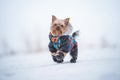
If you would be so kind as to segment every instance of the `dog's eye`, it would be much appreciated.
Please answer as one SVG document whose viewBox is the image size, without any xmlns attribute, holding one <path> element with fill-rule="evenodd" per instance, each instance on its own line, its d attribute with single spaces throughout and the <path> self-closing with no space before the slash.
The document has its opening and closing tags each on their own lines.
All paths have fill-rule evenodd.
<svg viewBox="0 0 120 80">
<path fill-rule="evenodd" d="M 57 26 L 57 24 L 54 24 L 54 26 Z"/>
</svg>

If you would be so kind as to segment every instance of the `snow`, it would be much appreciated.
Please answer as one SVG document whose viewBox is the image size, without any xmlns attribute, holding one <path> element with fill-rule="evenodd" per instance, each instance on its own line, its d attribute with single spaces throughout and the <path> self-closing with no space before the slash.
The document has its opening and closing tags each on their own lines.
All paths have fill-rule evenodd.
<svg viewBox="0 0 120 80">
<path fill-rule="evenodd" d="M 77 61 L 77 63 L 70 63 L 69 60 L 70 59 L 69 55 L 67 55 L 63 63 L 59 64 L 52 61 L 51 57 L 50 52 L 46 51 L 46 52 L 37 53 L 29 54 L 22 54 L 10 56 L 5 56 L 0 58 L 0 80 L 120 80 L 120 62 L 119 64 L 120 58 L 120 50 L 118 49 L 90 49 L 86 50 L 79 50 L 79 57 Z"/>
</svg>

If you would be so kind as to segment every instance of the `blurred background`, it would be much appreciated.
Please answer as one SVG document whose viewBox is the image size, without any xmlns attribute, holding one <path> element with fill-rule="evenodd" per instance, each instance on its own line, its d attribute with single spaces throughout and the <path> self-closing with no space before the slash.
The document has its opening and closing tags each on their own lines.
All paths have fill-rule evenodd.
<svg viewBox="0 0 120 80">
<path fill-rule="evenodd" d="M 120 49 L 120 35 L 119 37 L 120 31 L 120 0 L 0 0 L 0 56 L 13 54 L 30 53 L 38 52 L 40 53 L 43 51 L 48 51 L 48 45 L 49 41 L 48 37 L 51 20 L 51 15 L 55 15 L 56 17 L 64 19 L 65 18 L 70 17 L 70 21 L 74 28 L 74 30 L 72 31 L 80 30 L 80 36 L 78 37 L 79 49 L 83 50 L 90 49 L 94 49 L 98 48 L 102 49 L 107 48 L 111 49 L 116 48 Z"/>
</svg>

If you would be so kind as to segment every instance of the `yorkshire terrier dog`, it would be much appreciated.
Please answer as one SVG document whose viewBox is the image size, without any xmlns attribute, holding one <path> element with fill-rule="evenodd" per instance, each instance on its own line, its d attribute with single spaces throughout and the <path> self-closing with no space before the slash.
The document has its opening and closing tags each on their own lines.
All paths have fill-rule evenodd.
<svg viewBox="0 0 120 80">
<path fill-rule="evenodd" d="M 73 28 L 69 22 L 69 19 L 71 18 L 61 19 L 57 19 L 53 14 L 52 18 L 52 22 L 51 23 L 49 36 L 50 42 L 48 46 L 49 48 L 49 50 L 51 53 L 53 61 L 57 62 L 58 63 L 62 63 L 64 59 L 64 58 L 69 51 L 71 56 L 72 57 L 70 61 L 72 63 L 76 63 L 77 58 L 78 54 L 78 47 L 77 43 L 75 39 L 76 35 L 77 37 L 79 33 L 79 31 L 74 32 L 72 35 L 70 35 L 73 29 Z"/>
</svg>

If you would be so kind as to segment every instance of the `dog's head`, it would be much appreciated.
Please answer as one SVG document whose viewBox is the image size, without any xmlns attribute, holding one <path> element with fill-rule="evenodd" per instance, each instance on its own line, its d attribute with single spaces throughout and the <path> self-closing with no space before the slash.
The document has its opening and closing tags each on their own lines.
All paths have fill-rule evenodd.
<svg viewBox="0 0 120 80">
<path fill-rule="evenodd" d="M 52 19 L 50 30 L 51 34 L 55 36 L 60 36 L 66 31 L 68 27 L 69 21 L 70 18 L 62 19 L 57 19 L 53 14 Z"/>
</svg>

